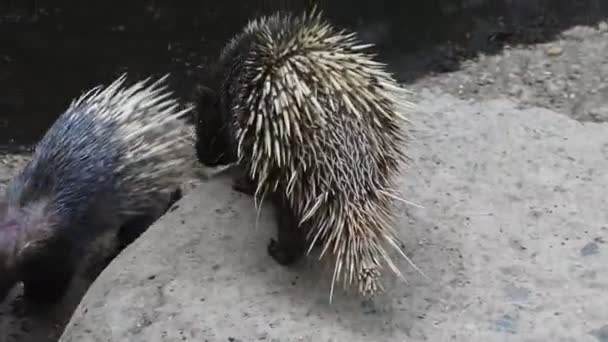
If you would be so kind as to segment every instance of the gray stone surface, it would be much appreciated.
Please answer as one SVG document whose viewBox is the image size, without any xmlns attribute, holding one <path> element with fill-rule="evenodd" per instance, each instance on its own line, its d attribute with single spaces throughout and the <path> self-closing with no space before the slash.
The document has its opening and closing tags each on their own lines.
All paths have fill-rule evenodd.
<svg viewBox="0 0 608 342">
<path fill-rule="evenodd" d="M 402 262 L 409 285 L 389 277 L 386 294 L 369 303 L 340 293 L 328 304 L 329 276 L 319 264 L 308 261 L 291 270 L 278 265 L 266 254 L 266 245 L 274 233 L 271 210 L 263 206 L 258 219 L 251 198 L 233 192 L 225 176 L 201 185 L 180 202 L 178 209 L 165 216 L 107 267 L 85 295 L 60 340 L 65 342 L 112 341 L 457 341 L 603 341 L 608 320 L 608 174 L 608 124 L 581 122 L 548 110 L 536 108 L 522 109 L 507 100 L 468 102 L 425 89 L 421 94 L 420 113 L 414 116 L 417 140 L 411 150 L 418 165 L 402 179 L 403 195 L 425 208 L 403 205 L 398 226 L 408 255 L 432 279 L 428 281 Z"/>
</svg>

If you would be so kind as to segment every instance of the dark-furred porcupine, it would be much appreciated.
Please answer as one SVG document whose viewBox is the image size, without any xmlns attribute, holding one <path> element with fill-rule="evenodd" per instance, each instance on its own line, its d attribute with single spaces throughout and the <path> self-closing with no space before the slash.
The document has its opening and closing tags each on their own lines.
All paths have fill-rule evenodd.
<svg viewBox="0 0 608 342">
<path fill-rule="evenodd" d="M 167 75 L 152 83 L 149 78 L 126 87 L 124 74 L 108 86 L 94 88 L 73 101 L 68 108 L 54 123 L 38 144 L 31 159 L 24 169 L 11 180 L 4 194 L 0 194 L 0 301 L 19 280 L 24 282 L 26 298 L 45 301 L 59 299 L 68 287 L 79 261 L 93 240 L 108 229 L 116 229 L 123 243 L 130 243 L 153 222 L 165 213 L 169 206 L 180 197 L 180 184 L 190 176 L 195 158 L 191 132 L 182 118 L 191 108 L 182 109 L 163 84 Z"/>
</svg>

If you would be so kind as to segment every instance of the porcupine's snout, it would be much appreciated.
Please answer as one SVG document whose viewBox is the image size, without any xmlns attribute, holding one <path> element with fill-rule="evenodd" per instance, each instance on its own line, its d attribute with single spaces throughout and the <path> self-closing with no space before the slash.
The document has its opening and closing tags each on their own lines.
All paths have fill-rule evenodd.
<svg viewBox="0 0 608 342">
<path fill-rule="evenodd" d="M 65 269 L 69 260 L 56 258 L 69 252 L 71 246 L 65 245 L 56 245 L 60 241 L 68 241 L 64 239 L 59 239 L 62 235 L 57 233 L 62 232 L 56 225 L 55 217 L 49 210 L 49 202 L 43 199 L 23 206 L 0 204 L 0 301 L 4 300 L 17 282 L 24 282 L 24 295 L 26 299 L 35 298 L 30 295 L 34 286 L 45 290 L 52 289 L 57 278 L 55 276 Z M 41 274 L 50 274 L 54 276 L 43 280 L 36 277 Z M 32 268 L 31 265 L 39 264 L 42 266 Z"/>
</svg>

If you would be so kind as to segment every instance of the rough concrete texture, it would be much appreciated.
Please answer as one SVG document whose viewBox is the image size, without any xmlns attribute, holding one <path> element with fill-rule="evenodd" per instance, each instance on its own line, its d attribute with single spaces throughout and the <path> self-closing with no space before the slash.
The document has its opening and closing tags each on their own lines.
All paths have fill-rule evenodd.
<svg viewBox="0 0 608 342">
<path fill-rule="evenodd" d="M 548 109 L 534 108 L 523 109 L 508 100 L 465 101 L 426 88 L 420 94 L 420 113 L 414 115 L 416 143 L 411 150 L 418 165 L 403 178 L 403 195 L 425 208 L 402 205 L 398 227 L 408 255 L 432 280 L 427 281 L 405 263 L 401 263 L 409 282 L 408 286 L 390 277 L 386 294 L 369 303 L 339 292 L 331 306 L 328 302 L 329 276 L 317 263 L 305 262 L 291 270 L 277 265 L 265 252 L 269 238 L 275 235 L 271 211 L 263 206 L 258 221 L 251 198 L 232 191 L 225 177 L 202 184 L 179 203 L 179 208 L 164 217 L 114 261 L 102 273 L 83 298 L 60 341 L 307 341 L 547 341 L 608 342 L 608 217 L 607 210 L 608 128 L 606 123 L 582 123 Z"/>
<path fill-rule="evenodd" d="M 458 72 L 438 74 L 425 79 L 421 82 L 438 86 L 445 91 L 466 98 L 484 99 L 508 96 L 522 105 L 538 106 L 552 109 L 581 121 L 603 122 L 608 121 L 608 59 L 603 51 L 608 51 L 608 21 L 603 21 L 593 26 L 577 26 L 565 31 L 554 40 L 529 46 L 506 46 L 502 53 L 493 55 L 481 54 L 476 58 L 463 62 Z M 401 65 L 396 60 L 397 69 L 407 69 L 407 64 Z"/>
</svg>

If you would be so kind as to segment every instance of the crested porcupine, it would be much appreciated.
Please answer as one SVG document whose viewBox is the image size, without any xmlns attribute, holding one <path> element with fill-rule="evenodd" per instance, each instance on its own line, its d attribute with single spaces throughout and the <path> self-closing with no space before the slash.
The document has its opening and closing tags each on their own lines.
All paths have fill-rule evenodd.
<svg viewBox="0 0 608 342">
<path fill-rule="evenodd" d="M 331 253 L 335 261 L 330 294 L 330 301 L 336 282 L 342 279 L 345 288 L 356 283 L 360 294 L 370 297 L 383 290 L 380 271 L 386 266 L 404 280 L 402 274 L 389 255 L 388 245 L 398 251 L 403 258 L 410 260 L 401 250 L 399 240 L 394 231 L 394 200 L 399 200 L 396 178 L 411 161 L 404 152 L 408 140 L 406 112 L 414 105 L 408 100 L 409 92 L 399 85 L 366 48 L 373 46 L 359 42 L 356 33 L 338 29 L 322 19 L 322 13 L 314 9 L 299 16 L 283 12 L 253 20 L 225 46 L 219 58 L 217 72 L 221 81 L 215 94 L 199 104 L 202 119 L 215 122 L 213 134 L 199 135 L 198 139 L 209 139 L 210 135 L 232 149 L 223 155 L 226 162 L 237 162 L 244 176 L 236 180 L 234 186 L 237 190 L 255 195 L 256 203 L 267 195 L 271 196 L 278 212 L 278 241 L 272 240 L 268 246 L 269 253 L 279 264 L 290 265 L 316 246 L 322 247 L 321 256 Z M 207 155 L 208 162 L 217 160 L 219 151 Z"/>
<path fill-rule="evenodd" d="M 37 145 L 30 161 L 9 183 L 4 194 L 0 194 L 0 300 L 4 299 L 9 290 L 19 281 L 23 281 L 26 299 L 47 302 L 61 298 L 72 279 L 79 260 L 93 240 L 109 229 L 117 230 L 118 238 L 123 245 L 131 242 L 181 197 L 180 184 L 191 175 L 194 148 L 191 133 L 182 117 L 192 108 L 181 109 L 164 84 L 168 74 L 154 82 L 149 78 L 129 86 L 123 85 L 127 75 L 123 75 L 108 86 L 94 88 L 74 100 L 52 125 Z"/>
</svg>

